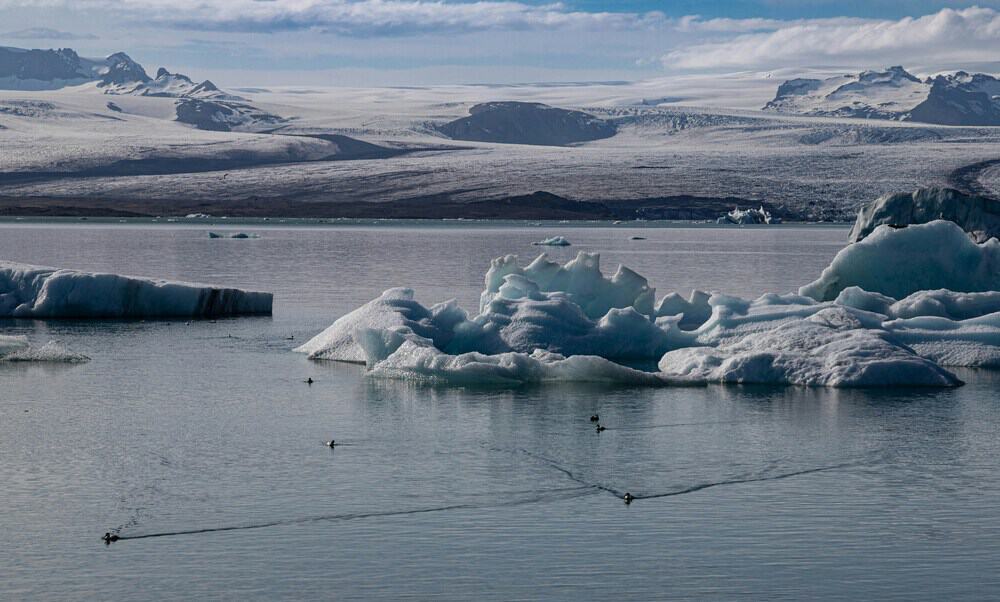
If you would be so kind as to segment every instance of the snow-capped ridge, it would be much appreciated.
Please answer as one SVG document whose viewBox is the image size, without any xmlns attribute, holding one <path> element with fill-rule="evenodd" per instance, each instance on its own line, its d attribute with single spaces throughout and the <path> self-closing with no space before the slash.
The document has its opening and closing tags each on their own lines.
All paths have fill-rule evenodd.
<svg viewBox="0 0 1000 602">
<path fill-rule="evenodd" d="M 825 79 L 791 79 L 779 85 L 775 97 L 764 106 L 764 110 L 817 116 L 870 118 L 949 125 L 983 126 L 1000 125 L 1000 80 L 990 75 L 980 73 L 972 74 L 964 71 L 920 79 L 899 66 L 892 66 L 883 71 L 865 71 L 857 74 L 838 76 Z"/>
</svg>

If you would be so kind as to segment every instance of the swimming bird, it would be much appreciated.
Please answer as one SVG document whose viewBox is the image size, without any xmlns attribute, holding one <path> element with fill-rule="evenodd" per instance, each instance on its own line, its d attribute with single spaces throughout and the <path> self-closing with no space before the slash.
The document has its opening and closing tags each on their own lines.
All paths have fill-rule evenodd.
<svg viewBox="0 0 1000 602">
<path fill-rule="evenodd" d="M 623 499 L 626 504 L 630 504 L 635 498 L 631 493 L 627 492 L 623 495 Z"/>
<path fill-rule="evenodd" d="M 327 442 L 324 444 L 331 448 L 333 448 L 337 445 L 335 441 L 336 440 L 331 440 Z"/>
<path fill-rule="evenodd" d="M 313 384 L 315 382 L 310 376 L 305 382 L 309 385 Z"/>
<path fill-rule="evenodd" d="M 106 532 L 102 539 L 107 544 L 118 541 L 120 536 L 110 534 L 110 532 Z"/>
<path fill-rule="evenodd" d="M 595 414 L 590 417 L 590 421 L 593 422 L 598 422 L 599 420 L 599 415 Z"/>
<path fill-rule="evenodd" d="M 604 431 L 605 429 L 606 431 L 606 427 L 599 425 L 597 425 L 596 430 L 599 433 Z"/>
</svg>

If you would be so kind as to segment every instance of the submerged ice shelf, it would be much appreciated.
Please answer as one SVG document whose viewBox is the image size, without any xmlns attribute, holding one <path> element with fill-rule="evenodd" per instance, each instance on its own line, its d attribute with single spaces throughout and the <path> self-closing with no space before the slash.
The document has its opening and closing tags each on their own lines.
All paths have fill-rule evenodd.
<svg viewBox="0 0 1000 602">
<path fill-rule="evenodd" d="M 233 315 L 271 314 L 273 296 L 268 293 L 165 280 L 158 280 L 103 273 L 94 273 L 5 262 L 0 262 L 0 317 L 47 319 L 56 318 L 123 318 L 214 317 Z"/>
<path fill-rule="evenodd" d="M 494 259 L 486 275 L 478 315 L 471 316 L 452 301 L 426 307 L 417 301 L 412 289 L 396 288 L 346 315 L 297 350 L 314 359 L 365 362 L 370 376 L 452 384 L 499 383 L 516 384 L 572 380 L 653 385 L 711 383 L 750 383 L 845 387 L 872 386 L 958 386 L 962 382 L 942 366 L 1000 367 L 1000 295 L 996 281 L 997 241 L 977 245 L 954 223 L 938 221 L 902 229 L 881 226 L 864 240 L 843 250 L 817 282 L 803 287 L 799 294 L 767 294 L 755 300 L 695 291 L 686 300 L 673 292 L 656 301 L 655 291 L 644 277 L 621 265 L 611 278 L 601 272 L 599 255 L 582 252 L 563 266 L 542 255 L 523 268 L 515 255 Z M 644 372 L 622 365 L 623 360 L 658 361 L 658 372 Z"/>
</svg>

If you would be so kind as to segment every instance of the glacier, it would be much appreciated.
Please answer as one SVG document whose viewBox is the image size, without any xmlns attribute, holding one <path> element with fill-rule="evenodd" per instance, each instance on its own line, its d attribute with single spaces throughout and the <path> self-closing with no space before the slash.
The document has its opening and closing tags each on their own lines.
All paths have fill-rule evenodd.
<svg viewBox="0 0 1000 602">
<path fill-rule="evenodd" d="M 147 318 L 202 318 L 236 315 L 271 314 L 272 294 L 183 282 L 133 277 L 106 273 L 95 273 L 6 262 L 0 262 L 0 317 L 42 319 L 75 318 L 101 318 L 124 319 Z"/>
</svg>

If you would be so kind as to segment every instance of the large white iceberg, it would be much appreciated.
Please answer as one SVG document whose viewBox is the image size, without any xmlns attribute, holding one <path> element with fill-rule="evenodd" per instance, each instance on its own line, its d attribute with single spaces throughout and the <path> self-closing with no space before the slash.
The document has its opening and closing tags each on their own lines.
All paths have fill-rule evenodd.
<svg viewBox="0 0 1000 602">
<path fill-rule="evenodd" d="M 141 278 L 104 273 L 93 273 L 4 262 L 0 262 L 0 317 L 47 319 L 52 318 L 131 318 L 210 317 L 250 314 L 271 314 L 273 296 L 268 293 L 172 281 Z"/>
<path fill-rule="evenodd" d="M 1000 328 L 987 332 L 994 309 L 1000 309 L 1000 294 L 926 290 L 901 300 L 855 287 L 843 290 L 835 300 L 822 301 L 800 294 L 766 294 L 755 300 L 694 291 L 688 300 L 671 293 L 656 303 L 654 290 L 643 277 L 621 266 L 610 279 L 601 273 L 598 256 L 584 253 L 563 266 L 542 256 L 523 268 L 513 255 L 493 260 L 485 279 L 479 315 L 470 317 L 452 301 L 428 307 L 416 301 L 410 289 L 392 289 L 341 319 L 298 349 L 313 358 L 365 362 L 371 376 L 451 384 L 519 384 L 566 380 L 654 385 L 718 382 L 770 383 L 815 386 L 955 386 L 961 382 L 940 365 L 991 365 L 1000 339 Z M 624 358 L 659 360 L 659 372 L 647 373 L 613 362 Z M 929 315 L 944 322 L 922 323 Z"/>
<path fill-rule="evenodd" d="M 844 289 L 855 287 L 900 299 L 919 291 L 941 289 L 962 292 L 997 291 L 1000 287 L 1000 241 L 993 239 L 981 244 L 974 243 L 958 225 L 948 221 L 938 220 L 900 229 L 880 226 L 868 237 L 841 250 L 816 281 L 801 288 L 799 293 L 820 301 L 835 300 Z"/>
</svg>

